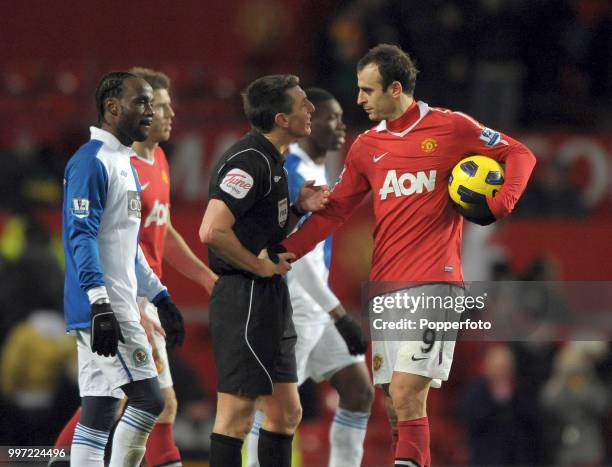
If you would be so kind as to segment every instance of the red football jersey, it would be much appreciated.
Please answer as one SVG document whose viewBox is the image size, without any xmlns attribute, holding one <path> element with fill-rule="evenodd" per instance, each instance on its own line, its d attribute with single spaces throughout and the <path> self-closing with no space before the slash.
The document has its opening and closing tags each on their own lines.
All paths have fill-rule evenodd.
<svg viewBox="0 0 612 467">
<path fill-rule="evenodd" d="M 448 180 L 454 166 L 467 155 L 482 154 L 505 163 L 505 182 L 495 198 L 488 199 L 491 210 L 498 219 L 510 213 L 525 187 L 535 162 L 533 154 L 522 144 L 506 135 L 485 127 L 467 115 L 445 109 L 433 108 L 422 102 L 414 103 L 399 119 L 389 122 L 383 121 L 377 126 L 361 134 L 353 144 L 347 156 L 344 169 L 330 197 L 330 202 L 325 209 L 313 214 L 298 231 L 283 242 L 288 251 L 301 257 L 343 223 L 351 214 L 365 195 L 372 190 L 375 223 L 374 232 L 374 247 L 370 277 L 372 281 L 400 282 L 411 281 L 463 281 L 460 256 L 463 217 L 454 210 L 448 194 Z"/>
<path fill-rule="evenodd" d="M 154 160 L 150 161 L 132 154 L 131 161 L 137 172 L 141 187 L 141 214 L 140 245 L 149 264 L 156 274 L 161 277 L 164 252 L 166 230 L 169 220 L 170 196 L 170 180 L 167 160 L 164 151 L 158 146 L 154 153 Z"/>
</svg>

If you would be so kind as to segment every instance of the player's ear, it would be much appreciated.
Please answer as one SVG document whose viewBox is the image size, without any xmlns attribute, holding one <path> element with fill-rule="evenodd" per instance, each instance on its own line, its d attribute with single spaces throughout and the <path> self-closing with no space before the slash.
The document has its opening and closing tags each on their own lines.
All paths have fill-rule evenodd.
<svg viewBox="0 0 612 467">
<path fill-rule="evenodd" d="M 400 82 L 398 81 L 393 81 L 390 85 L 391 89 L 391 93 L 393 97 L 400 97 L 403 92 L 403 88 Z"/>
<path fill-rule="evenodd" d="M 287 114 L 281 113 L 277 113 L 274 119 L 274 123 L 278 126 L 282 128 L 288 128 L 289 124 L 289 120 Z"/>
<path fill-rule="evenodd" d="M 116 98 L 111 98 L 107 99 L 105 104 L 106 110 L 110 113 L 115 117 L 119 115 L 119 107 L 118 102 Z"/>
</svg>

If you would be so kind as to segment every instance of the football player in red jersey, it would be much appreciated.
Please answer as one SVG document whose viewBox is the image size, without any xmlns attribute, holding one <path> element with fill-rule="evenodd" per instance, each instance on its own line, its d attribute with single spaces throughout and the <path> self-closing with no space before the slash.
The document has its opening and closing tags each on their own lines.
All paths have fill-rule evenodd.
<svg viewBox="0 0 612 467">
<path fill-rule="evenodd" d="M 135 152 L 131 161 L 137 171 L 142 190 L 141 195 L 142 212 L 140 242 L 143 251 L 152 269 L 161 277 L 163 259 L 185 276 L 199 284 L 210 294 L 217 277 L 192 251 L 185 241 L 172 225 L 170 213 L 170 182 L 168 166 L 165 153 L 158 143 L 168 141 L 171 134 L 174 112 L 169 92 L 170 80 L 166 75 L 160 72 L 144 68 L 132 68 L 131 72 L 147 81 L 153 87 L 154 97 L 153 105 L 155 114 L 149 137 L 146 141 L 132 145 Z M 172 467 L 181 465 L 179 452 L 173 440 L 172 428 L 176 415 L 177 403 L 169 368 L 166 347 L 172 348 L 176 343 L 166 341 L 155 307 L 139 299 L 141 310 L 141 322 L 153 347 L 153 353 L 158 369 L 160 385 L 165 401 L 165 408 L 149 437 L 145 458 L 149 466 L 167 466 Z"/>
<path fill-rule="evenodd" d="M 327 208 L 311 215 L 301 228 L 281 244 L 299 258 L 346 221 L 367 193 L 372 192 L 375 222 L 373 255 L 370 280 L 374 282 L 423 282 L 430 283 L 404 288 L 398 292 L 416 296 L 445 295 L 455 297 L 463 295 L 463 289 L 456 284 L 463 281 L 460 250 L 464 218 L 484 226 L 509 215 L 524 190 L 535 163 L 535 157 L 524 145 L 504 134 L 486 127 L 463 113 L 433 107 L 413 99 L 417 70 L 409 56 L 397 46 L 382 44 L 369 51 L 357 64 L 358 92 L 357 102 L 378 125 L 360 134 L 348 153 L 343 171 L 332 193 Z M 429 387 L 437 387 L 448 378 L 454 350 L 454 340 L 425 333 L 422 341 L 372 340 L 374 383 L 383 387 L 394 437 L 395 466 L 429 466 L 431 462 L 429 450 L 429 422 L 425 411 Z M 459 214 L 449 199 L 446 183 L 453 168 L 462 158 L 472 154 L 484 154 L 505 164 L 505 182 L 494 198 L 469 198 L 472 208 Z"/>
<path fill-rule="evenodd" d="M 170 215 L 170 182 L 168 166 L 165 154 L 159 143 L 169 140 L 172 128 L 172 120 L 175 115 L 169 93 L 170 81 L 166 75 L 160 72 L 144 68 L 133 68 L 129 71 L 148 82 L 153 89 L 153 108 L 155 113 L 148 138 L 144 142 L 133 144 L 134 154 L 130 160 L 137 172 L 141 188 L 141 218 L 140 245 L 150 266 L 157 275 L 161 278 L 163 259 L 185 276 L 204 287 L 207 292 L 211 292 L 217 277 L 191 250 L 185 241 L 172 225 Z M 176 467 L 182 465 L 179 451 L 174 443 L 172 427 L 176 416 L 177 403 L 169 367 L 166 346 L 172 347 L 179 342 L 167 342 L 154 305 L 138 298 L 141 315 L 141 321 L 153 349 L 153 355 L 158 371 L 158 377 L 165 402 L 165 407 L 147 441 L 145 459 L 149 466 L 161 466 Z M 56 442 L 56 446 L 62 447 L 70 446 L 75 426 L 79 418 L 79 410 L 65 427 Z"/>
</svg>

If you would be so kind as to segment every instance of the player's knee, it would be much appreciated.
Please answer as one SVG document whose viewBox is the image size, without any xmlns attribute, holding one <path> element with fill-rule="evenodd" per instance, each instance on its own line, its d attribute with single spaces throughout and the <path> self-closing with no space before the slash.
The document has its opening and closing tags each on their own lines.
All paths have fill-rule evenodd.
<svg viewBox="0 0 612 467">
<path fill-rule="evenodd" d="M 164 392 L 164 402 L 165 406 L 159 417 L 159 422 L 165 422 L 163 423 L 173 422 L 176 416 L 178 405 L 174 391 L 170 392 Z"/>
<path fill-rule="evenodd" d="M 286 412 L 285 419 L 285 425 L 288 430 L 295 430 L 299 424 L 302 418 L 302 414 L 303 412 L 302 408 L 300 404 L 296 405 L 298 406 L 293 406 L 289 408 Z"/>
<path fill-rule="evenodd" d="M 421 417 L 425 412 L 427 394 L 426 390 L 419 389 L 406 385 L 398 387 L 390 386 L 390 393 L 393 403 L 393 408 L 400 419 Z"/>
<path fill-rule="evenodd" d="M 152 379 L 141 380 L 122 386 L 122 388 L 128 397 L 128 405 L 147 412 L 155 416 L 159 416 L 164 409 L 165 404 L 164 397 L 159 386 L 157 378 L 150 378 Z"/>
<path fill-rule="evenodd" d="M 358 412 L 369 412 L 374 399 L 374 388 L 369 382 L 365 381 L 351 387 L 351 388 L 340 395 L 340 406 L 346 410 Z"/>
<path fill-rule="evenodd" d="M 150 395 L 148 403 L 148 407 L 146 411 L 154 415 L 159 416 L 164 410 L 166 402 L 161 392 L 155 392 Z"/>
<path fill-rule="evenodd" d="M 397 415 L 394 408 L 392 400 L 389 396 L 385 396 L 384 400 L 384 404 L 388 419 L 391 427 L 396 427 L 398 419 L 397 420 Z"/>
<path fill-rule="evenodd" d="M 82 403 L 81 414 L 79 422 L 82 425 L 97 430 L 106 432 L 110 431 L 115 419 L 116 408 L 119 402 L 117 399 L 110 397 L 98 397 L 86 396 L 82 398 Z"/>
<path fill-rule="evenodd" d="M 231 407 L 221 413 L 217 411 L 213 431 L 217 433 L 237 438 L 244 439 L 250 431 L 254 420 L 254 413 L 251 407 Z"/>
</svg>

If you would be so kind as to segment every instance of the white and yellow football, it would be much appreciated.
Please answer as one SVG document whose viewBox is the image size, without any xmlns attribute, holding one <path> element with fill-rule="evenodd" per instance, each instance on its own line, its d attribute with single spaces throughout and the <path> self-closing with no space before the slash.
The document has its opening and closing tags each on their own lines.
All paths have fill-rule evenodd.
<svg viewBox="0 0 612 467">
<path fill-rule="evenodd" d="M 462 201 L 462 194 L 469 194 L 471 192 L 479 193 L 488 197 L 494 197 L 504 183 L 504 169 L 496 160 L 482 155 L 474 155 L 461 160 L 453 169 L 448 183 L 449 195 L 453 202 L 464 208 L 469 208 L 469 203 Z"/>
</svg>

